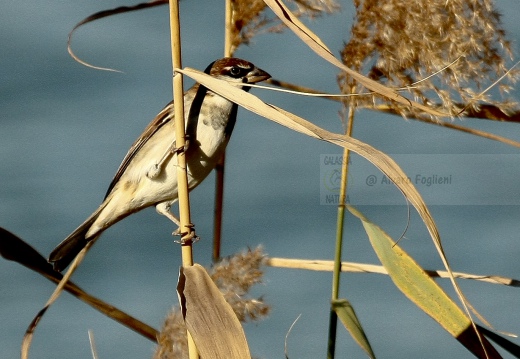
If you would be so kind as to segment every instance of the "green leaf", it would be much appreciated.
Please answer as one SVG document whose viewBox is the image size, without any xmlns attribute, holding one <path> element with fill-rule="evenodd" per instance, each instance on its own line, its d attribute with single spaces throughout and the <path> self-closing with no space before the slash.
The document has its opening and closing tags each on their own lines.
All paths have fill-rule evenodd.
<svg viewBox="0 0 520 359">
<path fill-rule="evenodd" d="M 477 336 L 470 320 L 465 314 L 423 269 L 379 227 L 370 221 L 361 213 L 352 207 L 348 206 L 349 211 L 361 220 L 373 248 L 392 280 L 399 290 L 421 309 L 436 321 L 455 338 L 476 356 L 482 358 L 500 358 L 500 356 L 489 342 L 482 336 Z M 482 349 L 483 344 L 486 350 Z"/>
<path fill-rule="evenodd" d="M 375 358 L 375 354 L 373 352 L 369 342 L 359 321 L 352 306 L 348 300 L 344 299 L 340 299 L 332 301 L 332 307 L 335 312 L 340 320 L 348 331 L 352 337 L 363 350 L 367 353 L 370 358 Z"/>
</svg>

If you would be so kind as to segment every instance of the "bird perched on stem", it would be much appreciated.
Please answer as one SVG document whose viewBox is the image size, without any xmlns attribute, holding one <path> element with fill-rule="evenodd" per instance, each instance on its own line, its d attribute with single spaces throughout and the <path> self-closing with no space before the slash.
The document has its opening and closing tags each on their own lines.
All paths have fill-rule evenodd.
<svg viewBox="0 0 520 359">
<path fill-rule="evenodd" d="M 170 211 L 171 205 L 178 199 L 177 178 L 177 162 L 175 154 L 178 150 L 185 150 L 189 191 L 194 188 L 203 181 L 215 166 L 222 155 L 229 140 L 236 121 L 237 105 L 197 83 L 184 93 L 184 100 L 187 146 L 183 149 L 176 148 L 173 102 L 169 103 L 154 119 L 129 149 L 108 189 L 104 200 L 98 209 L 52 251 L 48 261 L 54 263 L 54 270 L 62 271 L 89 242 L 97 239 L 103 231 L 122 219 L 147 207 L 155 206 L 157 211 L 179 225 L 178 220 Z M 223 58 L 210 64 L 204 72 L 214 77 L 240 84 L 246 92 L 251 88 L 246 85 L 269 79 L 270 75 L 249 62 L 236 58 Z"/>
</svg>

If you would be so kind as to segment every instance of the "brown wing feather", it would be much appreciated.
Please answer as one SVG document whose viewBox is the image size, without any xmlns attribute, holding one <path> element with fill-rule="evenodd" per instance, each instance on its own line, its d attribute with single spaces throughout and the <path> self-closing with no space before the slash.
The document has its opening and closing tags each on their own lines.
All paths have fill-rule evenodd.
<svg viewBox="0 0 520 359">
<path fill-rule="evenodd" d="M 160 128 L 171 120 L 173 116 L 172 112 L 171 114 L 173 101 L 166 106 L 161 111 L 152 121 L 145 129 L 138 139 L 133 143 L 119 167 L 117 171 L 110 184 L 105 196 L 105 200 L 110 193 L 125 171 L 128 167 L 135 155 L 144 145 Z"/>
</svg>

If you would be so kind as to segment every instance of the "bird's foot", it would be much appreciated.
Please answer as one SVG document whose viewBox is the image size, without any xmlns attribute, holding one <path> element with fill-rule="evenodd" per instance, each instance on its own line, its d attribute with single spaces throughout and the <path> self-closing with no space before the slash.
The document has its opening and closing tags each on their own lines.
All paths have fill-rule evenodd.
<svg viewBox="0 0 520 359">
<path fill-rule="evenodd" d="M 191 223 L 186 226 L 190 229 L 189 231 L 181 232 L 181 230 L 179 226 L 175 231 L 172 232 L 172 236 L 178 236 L 182 237 L 178 240 L 173 241 L 182 245 L 190 243 L 194 243 L 198 241 L 200 237 L 196 235 L 194 230 L 192 229 L 196 226 L 195 225 Z"/>
</svg>

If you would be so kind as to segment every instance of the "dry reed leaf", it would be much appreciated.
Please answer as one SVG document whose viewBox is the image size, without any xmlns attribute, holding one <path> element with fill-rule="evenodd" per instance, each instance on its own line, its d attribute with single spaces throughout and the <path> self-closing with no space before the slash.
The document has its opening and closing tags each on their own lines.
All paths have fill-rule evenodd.
<svg viewBox="0 0 520 359">
<path fill-rule="evenodd" d="M 186 68 L 174 70 L 189 76 L 197 82 L 226 98 L 259 115 L 284 126 L 307 135 L 348 149 L 362 156 L 373 164 L 390 179 L 399 178 L 406 178 L 405 174 L 395 161 L 386 154 L 363 142 L 351 137 L 326 131 L 306 120 L 273 105 L 265 103 L 255 96 L 229 84 L 224 81 L 217 79 L 194 69 Z M 413 184 L 406 181 L 393 181 L 406 198 L 416 209 L 424 223 L 432 239 L 443 264 L 450 276 L 450 280 L 468 315 L 473 322 L 470 310 L 470 306 L 453 276 L 452 271 L 444 251 L 436 224 L 421 196 Z M 488 325 L 481 315 L 472 308 L 474 313 Z"/>
<path fill-rule="evenodd" d="M 230 26 L 225 30 L 230 32 L 226 37 L 229 42 L 228 48 L 231 55 L 239 46 L 249 44 L 252 38 L 263 33 L 281 33 L 286 28 L 277 17 L 269 16 L 265 14 L 267 7 L 266 3 L 262 0 L 229 0 L 225 3 L 229 5 L 228 19 L 227 24 Z M 335 0 L 288 0 L 289 4 L 293 9 L 293 12 L 297 17 L 313 19 L 324 14 L 330 14 L 339 10 L 340 7 Z"/>
<path fill-rule="evenodd" d="M 254 248 L 223 258 L 207 269 L 211 279 L 217 287 L 226 301 L 231 307 L 240 322 L 259 321 L 269 314 L 270 307 L 261 296 L 255 299 L 250 293 L 251 287 L 262 282 L 265 259 L 265 255 L 261 247 Z M 153 358 L 158 359 L 186 358 L 188 352 L 186 335 L 187 331 L 183 316 L 180 308 L 174 307 L 164 321 L 158 341 L 158 345 Z"/>
<path fill-rule="evenodd" d="M 177 290 L 179 297 L 186 326 L 193 339 L 202 358 L 229 359 L 247 359 L 251 358 L 246 338 L 241 325 L 231 307 L 226 301 L 204 268 L 197 264 L 187 267 L 182 267 Z"/>
<path fill-rule="evenodd" d="M 389 99 L 410 107 L 421 110 L 426 113 L 439 117 L 450 117 L 450 114 L 438 111 L 432 108 L 407 99 L 394 90 L 366 77 L 344 65 L 339 59 L 335 57 L 322 41 L 311 31 L 279 0 L 263 0 L 284 23 L 290 29 L 315 52 L 320 56 L 332 64 L 348 74 L 368 89 L 384 96 Z"/>
<path fill-rule="evenodd" d="M 520 142 L 501 136 L 488 132 L 455 124 L 451 122 L 438 120 L 433 120 L 424 116 L 417 116 L 413 113 L 408 113 L 407 118 L 467 133 L 476 136 L 500 142 L 515 147 L 520 147 Z M 478 110 L 469 107 L 463 117 L 485 119 L 499 121 L 520 122 L 520 112 L 513 113 L 509 115 L 504 113 L 497 106 L 491 105 L 480 105 Z M 310 95 L 323 98 L 334 101 L 341 102 L 343 97 L 352 95 L 325 94 L 312 88 L 306 87 L 275 79 L 270 79 L 266 82 L 281 88 L 286 89 L 294 93 L 299 93 L 306 96 Z M 372 107 L 367 107 L 367 109 L 391 114 L 401 116 L 397 110 L 388 104 L 379 104 Z M 461 104 L 454 105 L 459 108 L 465 107 Z M 256 87 L 262 88 L 258 84 Z"/>
<path fill-rule="evenodd" d="M 390 178 L 405 178 L 405 174 L 393 159 L 384 153 L 365 143 L 354 138 L 330 132 L 323 129 L 302 118 L 273 105 L 265 103 L 257 97 L 223 81 L 209 76 L 197 70 L 186 68 L 175 70 L 188 76 L 215 92 L 249 110 L 290 129 L 314 138 L 326 141 L 339 146 L 352 150 L 372 163 L 386 175 Z M 422 198 L 411 182 L 399 181 L 395 184 L 403 193 L 408 201 L 413 204 L 423 219 L 432 237 L 436 242 L 440 241 L 437 228 Z"/>
<path fill-rule="evenodd" d="M 61 273 L 53 270 L 52 266 L 44 257 L 28 244 L 20 238 L 8 231 L 0 227 L 0 255 L 6 259 L 14 261 L 40 274 L 55 283 L 59 283 L 63 276 Z M 71 281 L 64 284 L 64 289 L 71 294 L 102 313 L 142 335 L 150 340 L 156 342 L 159 334 L 157 330 L 98 298 L 95 297 L 86 292 Z"/>
<path fill-rule="evenodd" d="M 168 0 L 156 0 L 153 1 L 142 3 L 132 6 L 122 6 L 112 9 L 100 11 L 85 18 L 75 25 L 71 31 L 69 32 L 67 44 L 67 50 L 70 55 L 74 60 L 83 65 L 87 67 L 99 70 L 109 71 L 116 72 L 122 72 L 115 69 L 96 66 L 88 63 L 80 59 L 73 51 L 71 46 L 72 36 L 75 31 L 80 27 L 90 22 L 110 16 L 128 12 L 140 10 L 157 6 L 168 4 Z"/>
<path fill-rule="evenodd" d="M 257 97 L 223 81 L 209 76 L 197 70 L 186 68 L 176 70 L 192 78 L 211 90 L 249 110 L 281 125 L 314 138 L 326 141 L 353 151 L 368 160 L 390 178 L 405 178 L 405 174 L 394 160 L 386 154 L 363 142 L 351 137 L 327 131 L 302 118 L 295 115 L 273 105 L 265 103 Z M 436 225 L 421 196 L 411 182 L 399 181 L 395 184 L 403 193 L 408 201 L 413 204 L 421 216 L 435 242 L 440 244 L 440 240 Z"/>
</svg>

